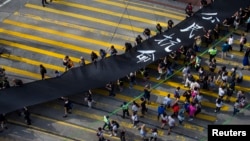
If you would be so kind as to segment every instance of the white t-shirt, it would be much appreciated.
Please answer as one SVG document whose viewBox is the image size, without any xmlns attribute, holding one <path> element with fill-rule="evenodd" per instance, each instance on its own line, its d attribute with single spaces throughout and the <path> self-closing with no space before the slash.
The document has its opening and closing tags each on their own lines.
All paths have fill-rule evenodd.
<svg viewBox="0 0 250 141">
<path fill-rule="evenodd" d="M 136 115 L 132 115 L 132 120 L 134 121 L 138 121 L 138 116 Z"/>
<path fill-rule="evenodd" d="M 168 123 L 170 127 L 176 126 L 175 125 L 175 120 L 170 116 L 168 116 Z"/>
<path fill-rule="evenodd" d="M 218 91 L 218 95 L 220 96 L 224 96 L 225 92 L 221 87 L 220 87 Z"/>
<path fill-rule="evenodd" d="M 233 37 L 229 37 L 228 40 L 228 44 L 231 45 L 233 44 Z"/>
<path fill-rule="evenodd" d="M 132 111 L 137 112 L 138 111 L 138 107 L 136 105 L 132 105 Z"/>
<path fill-rule="evenodd" d="M 167 97 L 166 96 L 163 100 L 163 104 L 166 105 L 170 105 L 172 101 L 171 98 Z"/>
</svg>

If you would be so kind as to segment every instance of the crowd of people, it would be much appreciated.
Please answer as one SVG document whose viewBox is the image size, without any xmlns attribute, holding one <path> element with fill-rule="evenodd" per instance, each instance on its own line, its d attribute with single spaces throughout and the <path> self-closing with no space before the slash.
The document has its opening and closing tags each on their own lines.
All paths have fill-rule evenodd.
<svg viewBox="0 0 250 141">
<path fill-rule="evenodd" d="M 208 48 L 214 40 L 218 40 L 222 30 L 226 30 L 230 27 L 237 29 L 242 23 L 247 23 L 246 31 L 249 31 L 250 15 L 250 6 L 244 9 L 240 8 L 235 14 L 223 21 L 222 25 L 217 24 L 213 29 L 204 29 L 204 35 L 195 37 L 192 46 L 188 47 L 183 45 L 177 50 L 160 59 L 158 63 L 157 70 L 159 74 L 156 80 L 165 79 L 173 73 L 176 66 L 185 64 L 182 71 L 183 86 L 189 89 L 182 93 L 179 85 L 174 92 L 174 100 L 169 94 L 164 97 L 157 110 L 157 118 L 160 122 L 160 126 L 163 130 L 167 125 L 167 134 L 170 135 L 172 131 L 177 124 L 176 120 L 181 126 L 187 117 L 190 122 L 202 111 L 202 102 L 203 98 L 201 90 L 204 89 L 218 92 L 218 96 L 214 101 L 215 107 L 214 112 L 218 113 L 223 105 L 223 102 L 230 102 L 230 98 L 234 95 L 236 95 L 237 99 L 233 105 L 234 109 L 232 115 L 236 115 L 246 104 L 246 97 L 244 91 L 235 89 L 236 85 L 242 82 L 244 77 L 241 70 L 248 68 L 249 64 L 248 58 L 249 58 L 250 49 L 244 48 L 247 41 L 246 35 L 243 32 L 240 39 L 240 45 L 238 50 L 241 52 L 244 51 L 244 55 L 241 68 L 237 67 L 229 68 L 226 66 L 222 66 L 218 68 L 216 60 L 219 51 L 214 46 L 209 49 Z M 146 84 L 144 88 L 144 93 L 142 97 L 140 97 L 140 105 L 134 100 L 130 106 L 129 102 L 123 102 L 121 106 L 122 114 L 122 118 L 129 117 L 134 128 L 138 128 L 140 136 L 144 139 L 148 139 L 146 128 L 146 124 L 140 124 L 139 118 L 142 118 L 147 115 L 148 108 L 147 105 L 150 104 L 150 97 L 152 89 L 151 84 Z M 142 75 L 144 81 L 147 82 L 149 77 L 149 73 L 146 67 L 134 72 L 132 72 L 123 78 L 121 78 L 114 82 L 109 82 L 105 87 L 109 93 L 110 96 L 116 96 L 116 85 L 120 93 L 124 88 L 124 81 L 129 82 L 129 88 L 133 89 L 133 85 L 137 85 L 137 77 L 138 73 Z M 119 132 L 121 141 L 125 141 L 126 135 L 125 136 L 126 130 L 120 129 L 119 121 L 111 120 L 109 116 L 105 115 L 103 118 L 104 123 L 103 127 L 99 127 L 96 134 L 99 140 L 100 141 L 104 141 L 104 130 L 110 131 L 110 136 L 117 136 Z M 107 50 L 100 49 L 99 55 L 93 51 L 90 55 L 91 60 L 93 63 L 97 62 L 99 58 L 104 59 L 109 52 L 110 56 L 114 56 L 118 54 L 116 49 L 113 45 Z M 238 49 L 234 45 L 233 33 L 228 38 L 221 47 L 221 58 L 225 59 L 230 51 Z M 139 34 L 135 39 L 136 45 L 139 45 L 145 40 L 149 39 L 152 35 L 151 30 L 147 27 L 140 36 Z M 67 97 L 63 97 L 60 99 L 64 100 L 64 113 L 63 117 L 66 118 L 72 111 L 72 103 Z M 8 88 L 10 85 L 5 74 L 5 70 L 1 67 L 0 72 L 0 89 Z M 202 56 L 197 55 L 201 50 L 203 48 L 207 48 L 210 57 L 209 60 L 208 68 L 206 68 L 207 64 L 204 63 Z M 66 71 L 74 67 L 75 65 L 68 55 L 61 61 Z M 94 102 L 91 90 L 89 90 L 84 100 L 86 101 L 89 108 L 91 108 Z M 20 113 L 24 114 L 24 118 L 27 124 L 31 124 L 30 114 L 28 108 L 24 107 Z M 156 141 L 158 134 L 157 128 L 152 128 L 149 138 L 150 141 Z M 192 4 L 190 2 L 185 9 L 188 18 L 194 15 Z M 41 79 L 44 80 L 47 72 L 46 68 L 41 63 L 40 68 Z M 5 125 L 6 121 L 4 114 L 0 114 L 1 129 L 8 129 Z M 157 33 L 159 34 L 163 32 L 163 27 L 157 22 L 156 29 Z M 14 86 L 19 86 L 23 85 L 22 81 L 18 79 L 13 79 Z M 84 56 L 79 58 L 79 66 L 84 66 L 86 65 Z M 169 29 L 174 26 L 174 22 L 170 19 L 167 23 Z M 55 69 L 55 77 L 60 77 L 60 72 Z M 202 7 L 207 5 L 206 1 L 202 0 L 201 1 Z M 185 97 L 185 101 L 181 102 L 179 97 Z M 170 108 L 172 108 L 173 113 L 168 113 Z M 131 49 L 131 45 L 127 45 L 128 50 Z M 44 7 L 47 1 L 43 1 L 43 5 Z M 198 73 L 198 80 L 194 77 Z M 176 63 L 182 61 L 181 64 Z"/>
<path fill-rule="evenodd" d="M 202 112 L 202 107 L 203 95 L 201 90 L 216 91 L 218 95 L 214 102 L 215 107 L 214 112 L 218 114 L 225 102 L 234 106 L 232 114 L 234 117 L 246 104 L 246 96 L 244 91 L 234 87 L 242 82 L 244 77 L 242 71 L 242 70 L 249 66 L 248 58 L 250 50 L 244 45 L 248 42 L 246 36 L 243 32 L 240 38 L 240 44 L 237 48 L 234 43 L 234 35 L 232 34 L 227 38 L 221 48 L 221 59 L 226 59 L 229 57 L 233 58 L 233 56 L 229 56 L 230 51 L 237 50 L 240 52 L 244 51 L 242 62 L 242 67 L 236 66 L 229 68 L 226 66 L 218 66 L 216 60 L 219 54 L 218 47 L 210 46 L 214 41 L 218 40 L 222 33 L 223 32 L 227 32 L 228 27 L 237 29 L 238 26 L 244 24 L 250 15 L 250 11 L 249 7 L 244 10 L 244 14 L 241 13 L 242 12 L 242 8 L 231 17 L 235 20 L 230 24 L 226 23 L 218 24 L 212 29 L 204 30 L 204 36 L 197 36 L 194 40 L 193 46 L 188 47 L 182 46 L 176 51 L 159 60 L 158 69 L 159 76 L 156 80 L 165 79 L 172 74 L 176 65 L 181 65 L 175 63 L 182 60 L 181 64 L 185 64 L 182 70 L 183 82 L 183 87 L 189 88 L 182 93 L 181 93 L 179 85 L 174 92 L 174 99 L 170 97 L 170 94 L 163 98 L 157 110 L 157 119 L 161 122 L 160 126 L 163 130 L 166 125 L 168 136 L 177 124 L 176 120 L 181 125 L 187 118 L 189 122 L 195 119 L 196 115 Z M 134 128 L 137 128 L 142 138 L 146 140 L 157 140 L 157 128 L 152 128 L 149 136 L 146 135 L 147 129 L 146 131 L 147 125 L 143 123 L 140 126 L 140 119 L 147 115 L 147 105 L 150 104 L 151 85 L 146 84 L 143 95 L 140 99 L 141 103 L 140 104 L 135 101 L 130 105 L 125 101 L 122 105 L 122 118 L 130 117 Z M 132 72 L 124 79 L 118 79 L 120 80 L 129 82 L 129 88 L 133 88 L 136 84 L 137 75 L 140 74 L 141 70 L 147 70 L 145 67 L 137 72 Z M 202 47 L 208 50 L 209 58 L 209 63 L 206 64 L 202 56 L 197 55 L 201 50 Z M 145 40 L 151 37 L 149 29 L 145 29 L 144 34 Z M 163 29 L 159 23 L 156 26 L 157 33 L 161 33 Z M 138 44 L 142 43 L 142 38 L 139 34 L 136 39 Z M 112 124 L 104 120 L 105 126 L 107 123 L 110 127 L 109 129 L 112 133 Z M 147 81 L 149 74 L 148 71 L 146 78 L 141 72 L 144 81 Z M 232 103 L 231 98 L 234 94 L 237 100 Z M 237 17 L 240 12 L 243 16 L 247 13 L 248 17 Z M 185 97 L 185 102 L 180 101 L 180 97 Z M 98 132 L 106 129 L 104 128 L 99 128 Z M 192 16 L 191 12 L 187 12 L 188 16 Z M 173 112 L 169 114 L 169 108 L 171 108 Z M 237 24 L 238 18 L 240 18 L 239 25 Z M 195 78 L 196 74 L 198 74 L 198 78 Z M 115 86 L 115 82 L 110 82 Z M 118 82 L 116 86 L 120 87 Z M 140 109 L 141 113 L 137 113 Z M 131 111 L 129 109 L 131 105 Z M 191 8 L 186 8 L 190 10 Z"/>
</svg>

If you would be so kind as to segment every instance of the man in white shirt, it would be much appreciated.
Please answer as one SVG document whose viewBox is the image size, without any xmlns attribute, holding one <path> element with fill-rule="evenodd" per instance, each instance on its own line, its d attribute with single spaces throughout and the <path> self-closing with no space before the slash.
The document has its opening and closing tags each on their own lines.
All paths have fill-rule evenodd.
<svg viewBox="0 0 250 141">
<path fill-rule="evenodd" d="M 169 127 L 168 131 L 168 135 L 170 135 L 171 129 L 173 129 L 175 125 L 175 118 L 174 120 L 173 115 L 172 115 L 168 117 L 168 123 Z"/>
<path fill-rule="evenodd" d="M 231 34 L 228 39 L 228 43 L 229 47 L 228 45 L 228 51 L 232 51 L 232 47 L 234 39 L 232 34 Z"/>
<path fill-rule="evenodd" d="M 194 90 L 195 87 L 199 89 L 200 89 L 200 84 L 196 81 L 192 82 L 191 81 L 190 88 L 192 90 Z"/>
<path fill-rule="evenodd" d="M 170 108 L 171 107 L 172 99 L 170 98 L 170 94 L 169 94 L 163 99 L 163 103 L 165 106 L 165 108 Z"/>
<path fill-rule="evenodd" d="M 223 97 L 225 94 L 225 88 L 226 87 L 222 86 L 220 88 L 219 86 L 218 94 L 219 96 L 223 98 Z"/>
</svg>

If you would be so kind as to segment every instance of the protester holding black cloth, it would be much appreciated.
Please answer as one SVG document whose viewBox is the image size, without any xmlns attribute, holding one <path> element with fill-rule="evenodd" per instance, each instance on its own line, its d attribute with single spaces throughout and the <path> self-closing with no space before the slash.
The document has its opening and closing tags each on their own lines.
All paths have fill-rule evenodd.
<svg viewBox="0 0 250 141">
<path fill-rule="evenodd" d="M 40 65 L 40 72 L 42 80 L 46 79 L 45 78 L 45 75 L 47 72 L 46 68 L 41 64 Z"/>
<path fill-rule="evenodd" d="M 97 54 L 93 51 L 91 53 L 91 61 L 95 63 L 96 62 L 98 58 Z"/>
</svg>

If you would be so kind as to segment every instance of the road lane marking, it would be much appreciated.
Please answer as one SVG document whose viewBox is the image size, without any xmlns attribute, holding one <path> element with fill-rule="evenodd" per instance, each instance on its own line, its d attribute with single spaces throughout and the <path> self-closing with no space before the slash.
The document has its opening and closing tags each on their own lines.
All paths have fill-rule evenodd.
<svg viewBox="0 0 250 141">
<path fill-rule="evenodd" d="M 131 15 L 123 14 L 125 13 L 120 13 L 116 11 L 107 10 L 105 9 L 101 9 L 100 7 L 96 8 L 97 7 L 92 7 L 90 6 L 77 3 L 75 3 L 64 1 L 60 1 L 56 2 L 56 3 L 72 7 L 80 9 L 87 10 L 100 13 L 105 14 L 111 15 L 117 17 L 125 18 L 131 20 L 142 22 L 149 24 L 156 25 L 158 23 L 162 24 L 161 25 L 161 26 L 165 26 L 165 27 L 167 26 L 166 22 L 160 22 L 155 21 L 148 19 L 135 16 Z"/>
<path fill-rule="evenodd" d="M 64 43 L 62 42 L 49 39 L 47 39 L 40 37 L 32 35 L 19 32 L 8 30 L 1 28 L 0 29 L 0 33 L 1 33 L 14 36 L 21 38 L 22 38 L 35 41 L 55 46 L 71 50 L 74 50 L 75 51 L 84 53 L 89 54 L 93 51 L 97 54 L 99 54 L 99 51 L 96 51 L 92 50 L 82 47 L 70 44 Z"/>
<path fill-rule="evenodd" d="M 1 64 L 0 66 L 4 68 L 6 70 L 7 74 L 8 72 L 22 76 L 26 76 L 30 78 L 33 78 L 37 80 L 41 80 L 41 75 L 37 73 L 35 73 L 28 71 L 15 68 L 4 65 Z M 47 76 L 45 76 L 45 78 L 50 78 Z"/>
<path fill-rule="evenodd" d="M 67 16 L 83 20 L 85 20 L 101 24 L 104 24 L 109 26 L 116 27 L 128 30 L 134 32 L 142 33 L 145 30 L 142 28 L 136 27 L 129 25 L 124 24 L 120 24 L 116 22 L 105 20 L 100 19 L 88 16 L 78 14 L 64 11 L 62 10 L 58 10 L 46 7 L 46 8 L 39 6 L 41 5 L 37 5 L 29 4 L 29 3 L 24 6 L 30 8 L 34 9 L 48 12 L 61 15 Z M 152 34 L 156 35 L 156 32 L 152 31 Z"/>
<path fill-rule="evenodd" d="M 50 23 L 62 26 L 69 28 L 73 28 L 79 30 L 93 33 L 98 34 L 100 34 L 104 36 L 112 37 L 117 38 L 130 42 L 135 42 L 135 38 L 133 37 L 132 39 L 132 37 L 120 34 L 114 33 L 109 32 L 98 29 L 88 27 L 83 25 L 79 25 L 62 21 L 59 21 L 54 19 L 50 19 L 45 17 L 41 17 L 36 15 L 28 14 L 23 14 L 19 12 L 15 12 L 14 15 L 17 16 L 22 16 L 26 18 L 28 18 L 34 20 Z"/>
<path fill-rule="evenodd" d="M 147 9 L 135 6 L 129 5 L 124 4 L 126 3 L 120 3 L 107 0 L 95 0 L 95 2 L 99 2 L 104 4 L 118 7 L 122 8 L 126 8 L 130 10 L 133 10 L 142 12 L 151 14 L 156 15 L 157 15 L 169 18 L 174 19 L 181 21 L 185 19 L 185 17 L 183 16 L 179 16 L 163 12 L 156 11 L 151 9 Z"/>
<path fill-rule="evenodd" d="M 0 44 L 4 44 L 3 45 L 12 47 L 17 48 L 28 51 L 44 55 L 57 58 L 62 60 L 65 56 L 64 54 L 61 54 L 49 51 L 43 49 L 39 49 L 39 48 L 26 45 L 13 42 L 5 40 L 0 39 Z M 81 58 L 78 58 L 70 56 L 71 60 L 76 63 L 79 63 L 80 59 Z M 89 61 L 85 60 L 85 61 L 87 64 L 90 63 Z"/>
<path fill-rule="evenodd" d="M 12 123 L 10 124 L 15 124 L 20 126 L 29 127 L 31 127 L 24 130 L 27 130 L 35 132 L 39 132 L 39 133 L 55 137 L 56 138 L 63 140 L 72 141 L 74 141 L 74 139 L 71 139 L 67 137 L 64 137 L 60 135 L 57 133 L 50 131 L 44 129 L 33 125 L 29 125 L 25 124 L 22 122 L 17 121 L 10 119 L 8 119 L 8 122 Z"/>
<path fill-rule="evenodd" d="M 50 64 L 43 62 L 38 61 L 31 59 L 25 58 L 20 56 L 16 56 L 11 54 L 12 55 L 4 54 L 0 56 L 3 57 L 3 58 L 12 60 L 25 63 L 28 64 L 36 66 L 38 68 L 39 68 L 39 65 L 42 64 L 46 69 L 50 69 L 55 71 L 56 70 L 61 71 L 59 72 L 64 72 L 65 70 L 65 68 L 63 67 Z M 38 70 L 40 69 L 36 69 Z"/>
<path fill-rule="evenodd" d="M 105 49 L 113 45 L 107 42 L 102 41 L 89 38 L 83 36 L 73 35 L 75 34 L 70 34 L 65 32 L 61 32 L 56 30 L 51 29 L 33 25 L 32 24 L 28 24 L 11 20 L 7 19 L 3 21 L 3 23 L 20 27 L 30 29 L 41 32 L 46 32 L 44 33 L 52 34 L 57 36 L 61 36 L 67 38 L 77 40 L 82 42 L 86 42 L 91 44 L 95 44 L 101 46 L 101 47 L 105 47 Z M 115 49 L 123 50 L 124 47 L 117 44 L 112 44 L 117 48 Z"/>
</svg>

